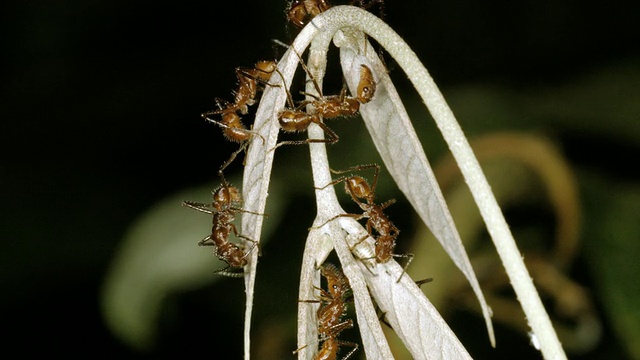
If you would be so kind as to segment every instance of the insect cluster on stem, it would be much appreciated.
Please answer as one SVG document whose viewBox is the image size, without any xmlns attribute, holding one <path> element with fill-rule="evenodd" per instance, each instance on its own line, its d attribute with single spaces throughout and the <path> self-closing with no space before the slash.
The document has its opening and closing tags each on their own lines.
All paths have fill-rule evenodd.
<svg viewBox="0 0 640 360">
<path fill-rule="evenodd" d="M 307 131 L 312 124 L 319 125 L 327 138 L 290 140 L 281 140 L 275 147 L 264 151 L 272 151 L 283 145 L 304 145 L 312 143 L 336 144 L 341 138 L 324 121 L 357 115 L 361 107 L 375 99 L 377 85 L 372 69 L 362 63 L 360 67 L 359 79 L 354 92 L 350 95 L 344 81 L 340 93 L 325 95 L 303 60 L 302 55 L 293 49 L 315 92 L 300 91 L 306 98 L 297 102 L 287 86 L 276 61 L 266 60 L 257 61 L 253 67 L 236 67 L 237 87 L 232 93 L 233 101 L 215 99 L 217 109 L 203 112 L 201 117 L 221 128 L 224 138 L 240 145 L 220 167 L 217 174 L 223 182 L 213 193 L 213 201 L 209 203 L 184 201 L 183 205 L 212 216 L 212 232 L 197 244 L 214 247 L 214 255 L 227 264 L 225 268 L 216 271 L 217 274 L 235 277 L 241 277 L 248 262 L 248 256 L 258 245 L 258 239 L 252 239 L 240 233 L 233 222 L 237 214 L 244 213 L 266 216 L 243 208 L 240 191 L 225 179 L 224 172 L 232 164 L 239 153 L 246 150 L 254 140 L 267 141 L 259 134 L 241 120 L 259 100 L 258 96 L 267 86 L 281 87 L 286 94 L 287 104 L 277 113 L 276 120 L 282 133 L 298 133 Z M 375 203 L 375 193 L 381 167 L 377 164 L 355 165 L 347 170 L 332 171 L 337 174 L 374 169 L 374 175 L 371 185 L 364 177 L 357 175 L 341 176 L 319 189 L 343 183 L 345 191 L 363 212 L 336 215 L 325 222 L 322 226 L 341 217 L 350 217 L 356 220 L 366 220 L 367 235 L 353 244 L 351 251 L 368 238 L 375 240 L 375 257 L 358 259 L 362 260 L 373 260 L 377 263 L 385 263 L 395 257 L 409 258 L 405 268 L 413 258 L 413 254 L 395 254 L 396 241 L 400 231 L 383 211 L 395 202 L 395 198 L 383 203 Z M 317 299 L 298 301 L 320 304 L 316 312 L 319 347 L 314 359 L 337 359 L 340 347 L 352 347 L 343 360 L 352 356 L 359 348 L 358 344 L 340 339 L 339 334 L 354 326 L 353 320 L 345 319 L 350 293 L 349 281 L 338 267 L 328 263 L 318 265 L 327 285 L 326 289 L 319 288 Z M 332 7 L 327 0 L 293 0 L 286 13 L 288 22 L 296 28 L 302 28 L 314 17 Z M 383 4 L 382 0 L 376 0 L 366 3 L 361 0 L 349 2 L 367 8 L 373 4 Z M 275 73 L 280 77 L 280 81 L 272 79 Z M 232 242 L 232 235 L 239 242 Z"/>
</svg>

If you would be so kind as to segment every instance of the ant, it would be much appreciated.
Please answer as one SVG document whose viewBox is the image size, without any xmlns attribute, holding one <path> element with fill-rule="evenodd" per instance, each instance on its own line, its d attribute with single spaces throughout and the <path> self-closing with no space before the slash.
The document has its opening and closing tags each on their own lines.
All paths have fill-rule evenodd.
<svg viewBox="0 0 640 360">
<path fill-rule="evenodd" d="M 413 259 L 414 255 L 410 253 L 406 254 L 393 254 L 397 237 L 400 231 L 384 213 L 384 209 L 395 203 L 395 199 L 388 200 L 387 202 L 380 204 L 375 204 L 375 191 L 377 184 L 380 168 L 378 164 L 370 164 L 366 165 L 360 165 L 341 171 L 330 170 L 336 174 L 342 174 L 347 172 L 364 170 L 374 168 L 374 177 L 371 185 L 362 177 L 353 175 L 341 177 L 318 189 L 321 190 L 329 186 L 344 182 L 345 184 L 345 190 L 359 206 L 363 210 L 363 214 L 340 214 L 326 221 L 325 224 L 339 217 L 351 217 L 357 220 L 368 218 L 366 225 L 368 235 L 359 240 L 353 247 L 354 248 L 369 236 L 375 237 L 375 259 L 377 263 L 387 263 L 392 257 L 401 258 L 408 258 L 407 262 L 400 277 L 397 281 L 399 281 L 408 266 Z M 375 229 L 377 236 L 373 233 Z"/>
<path fill-rule="evenodd" d="M 341 360 L 345 360 L 352 356 L 358 348 L 358 344 L 351 342 L 339 340 L 338 336 L 341 332 L 354 326 L 353 319 L 341 320 L 346 315 L 347 309 L 347 299 L 350 295 L 351 290 L 348 280 L 344 275 L 341 270 L 334 265 L 329 263 L 324 263 L 320 268 L 322 276 L 326 278 L 327 290 L 319 288 L 320 293 L 319 300 L 301 300 L 301 302 L 320 302 L 321 306 L 317 309 L 318 329 L 319 337 L 322 342 L 320 349 L 313 360 L 326 360 L 337 359 L 337 355 L 341 346 L 349 346 L 354 348 Z M 305 347 L 303 347 L 293 352 L 295 353 Z"/>
<path fill-rule="evenodd" d="M 248 113 L 248 107 L 255 104 L 255 99 L 259 90 L 258 83 L 267 84 L 273 72 L 277 71 L 277 66 L 275 61 L 262 60 L 257 62 L 253 68 L 241 67 L 237 67 L 235 70 L 238 81 L 238 89 L 234 92 L 235 96 L 234 104 L 226 101 L 216 98 L 216 103 L 219 109 L 202 113 L 201 117 L 223 128 L 223 134 L 229 141 L 241 143 L 241 147 L 233 153 L 229 159 L 223 165 L 220 170 L 221 173 L 234 159 L 237 155 L 246 148 L 250 139 L 252 134 L 257 135 L 262 138 L 259 134 L 252 131 L 246 128 L 241 119 L 240 114 L 244 115 Z M 221 119 L 217 120 L 209 117 L 213 115 L 221 115 Z"/>
<path fill-rule="evenodd" d="M 279 142 L 274 149 L 283 145 L 298 145 L 317 142 L 333 144 L 339 140 L 338 135 L 323 122 L 323 118 L 334 118 L 342 116 L 349 116 L 357 114 L 361 105 L 371 101 L 375 93 L 376 85 L 371 69 L 362 63 L 359 83 L 357 89 L 357 93 L 355 97 L 346 96 L 346 85 L 341 90 L 340 95 L 323 96 L 321 89 L 304 62 L 300 55 L 296 52 L 304 71 L 310 76 L 318 96 L 304 92 L 302 93 L 312 98 L 300 102 L 296 108 L 289 91 L 287 91 L 287 97 L 290 108 L 284 110 L 277 116 L 281 129 L 286 132 L 301 132 L 307 130 L 312 123 L 317 124 L 328 135 L 328 139 L 313 139 L 286 141 Z M 304 110 L 309 104 L 312 108 L 311 112 Z"/>
<path fill-rule="evenodd" d="M 202 203 L 187 201 L 183 201 L 182 205 L 213 216 L 212 221 L 212 229 L 211 234 L 202 239 L 198 244 L 200 246 L 214 246 L 214 254 L 221 260 L 226 262 L 228 266 L 214 272 L 222 275 L 232 277 L 240 277 L 245 274 L 241 272 L 229 271 L 229 269 L 242 269 L 247 263 L 247 257 L 256 246 L 257 242 L 239 233 L 233 222 L 235 218 L 236 213 L 240 212 L 266 216 L 266 215 L 253 212 L 235 206 L 241 202 L 241 196 L 238 188 L 229 184 L 223 176 L 222 178 L 222 185 L 212 192 L 213 200 L 211 204 Z M 242 245 L 229 242 L 229 237 L 232 232 L 237 237 L 252 243 L 252 245 L 247 249 Z"/>
<path fill-rule="evenodd" d="M 318 310 L 317 315 L 319 324 L 318 328 L 321 338 L 327 338 L 345 329 L 353 327 L 353 321 L 350 319 L 340 323 L 340 319 L 347 311 L 346 299 L 350 294 L 350 288 L 348 280 L 341 271 L 334 264 L 326 263 L 321 266 L 321 274 L 325 277 L 327 284 L 327 290 L 320 289 L 321 295 L 320 295 L 323 305 Z"/>
</svg>

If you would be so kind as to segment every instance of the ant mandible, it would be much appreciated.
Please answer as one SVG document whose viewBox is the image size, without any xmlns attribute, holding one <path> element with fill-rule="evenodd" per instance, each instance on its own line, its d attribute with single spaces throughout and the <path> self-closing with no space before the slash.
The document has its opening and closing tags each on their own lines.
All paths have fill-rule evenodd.
<svg viewBox="0 0 640 360">
<path fill-rule="evenodd" d="M 354 175 L 341 177 L 320 188 L 321 190 L 329 186 L 344 182 L 346 193 L 350 195 L 354 202 L 363 210 L 363 214 L 339 214 L 326 221 L 325 224 L 340 217 L 351 217 L 357 220 L 367 218 L 366 226 L 368 235 L 359 240 L 353 247 L 354 248 L 369 236 L 375 238 L 375 259 L 377 263 L 387 263 L 392 257 L 401 258 L 408 258 L 407 262 L 403 268 L 403 271 L 398 282 L 413 259 L 414 255 L 410 253 L 404 254 L 395 254 L 396 239 L 400 231 L 391 221 L 384 212 L 385 209 L 397 201 L 392 199 L 380 204 L 375 204 L 375 194 L 380 168 L 378 164 L 369 164 L 367 165 L 360 165 L 341 171 L 330 170 L 336 174 L 341 174 L 353 171 L 359 171 L 374 168 L 374 177 L 371 186 L 363 177 Z"/>
<path fill-rule="evenodd" d="M 223 275 L 233 277 L 240 277 L 244 275 L 244 272 L 229 271 L 229 269 L 242 269 L 247 263 L 247 257 L 253 249 L 257 246 L 257 242 L 239 233 L 233 222 L 235 218 L 236 213 L 241 212 L 264 216 L 267 215 L 252 212 L 236 206 L 241 202 L 241 196 L 239 191 L 236 187 L 231 185 L 222 176 L 222 185 L 213 191 L 213 200 L 211 204 L 201 203 L 188 201 L 184 201 L 182 205 L 196 210 L 202 212 L 212 215 L 212 229 L 211 234 L 202 239 L 198 244 L 201 246 L 214 246 L 214 255 L 223 261 L 229 266 L 214 272 Z M 230 242 L 229 237 L 232 232 L 237 237 L 253 243 L 248 249 L 241 245 Z"/>
</svg>

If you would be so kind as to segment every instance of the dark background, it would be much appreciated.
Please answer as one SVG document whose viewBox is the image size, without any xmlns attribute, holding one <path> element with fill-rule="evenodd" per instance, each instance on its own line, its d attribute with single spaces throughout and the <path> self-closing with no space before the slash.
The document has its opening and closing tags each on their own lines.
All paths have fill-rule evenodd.
<svg viewBox="0 0 640 360">
<path fill-rule="evenodd" d="M 258 59 L 274 58 L 282 51 L 271 44 L 273 37 L 289 42 L 294 32 L 284 24 L 285 1 L 209 1 L 187 2 L 143 1 L 3 1 L 0 19 L 0 45 L 2 49 L 0 123 L 0 317 L 4 330 L 2 351 L 22 353 L 59 354 L 70 357 L 100 354 L 115 357 L 143 356 L 116 339 L 103 324 L 98 305 L 99 285 L 121 237 L 136 216 L 167 195 L 193 185 L 213 181 L 213 171 L 236 146 L 225 141 L 217 128 L 200 120 L 199 113 L 213 108 L 213 97 L 229 98 L 236 81 L 233 67 L 251 65 Z M 559 83 L 616 61 L 640 58 L 640 7 L 636 1 L 553 1 L 385 1 L 385 19 L 413 47 L 443 90 L 464 83 L 500 84 L 515 89 Z M 623 179 L 634 179 L 636 174 L 626 168 L 617 167 L 609 160 L 628 150 L 637 155 L 636 145 L 560 130 L 559 135 L 572 162 L 597 168 Z M 167 339 L 150 356 L 191 351 L 204 354 L 223 350 L 225 342 L 202 333 L 202 324 L 181 320 L 162 330 Z M 198 313 L 214 316 L 199 300 L 182 300 L 185 318 Z M 232 324 L 229 332 L 240 335 L 242 324 Z M 611 340 L 611 347 L 620 351 L 618 342 Z M 604 144 L 610 150 L 593 152 Z M 297 204 L 313 209 L 313 202 Z M 240 294 L 240 285 L 231 285 Z"/>
</svg>

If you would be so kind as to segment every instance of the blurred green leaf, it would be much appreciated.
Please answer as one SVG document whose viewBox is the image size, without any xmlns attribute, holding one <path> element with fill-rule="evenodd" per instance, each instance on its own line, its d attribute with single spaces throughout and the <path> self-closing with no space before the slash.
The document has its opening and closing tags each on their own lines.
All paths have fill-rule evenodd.
<svg viewBox="0 0 640 360">
<path fill-rule="evenodd" d="M 142 350 L 150 349 L 154 344 L 158 321 L 163 301 L 169 293 L 199 288 L 222 279 L 221 275 L 213 274 L 217 270 L 226 267 L 226 263 L 213 256 L 211 247 L 200 247 L 196 243 L 211 232 L 211 217 L 180 205 L 185 200 L 202 202 L 210 202 L 212 187 L 204 186 L 180 192 L 161 201 L 139 217 L 131 227 L 122 240 L 121 247 L 110 266 L 103 284 L 102 299 L 102 312 L 107 324 L 115 335 L 133 347 Z M 278 214 L 280 207 L 279 197 L 275 195 L 270 203 L 269 214 L 271 220 L 264 223 L 267 236 L 277 224 Z"/>
</svg>

